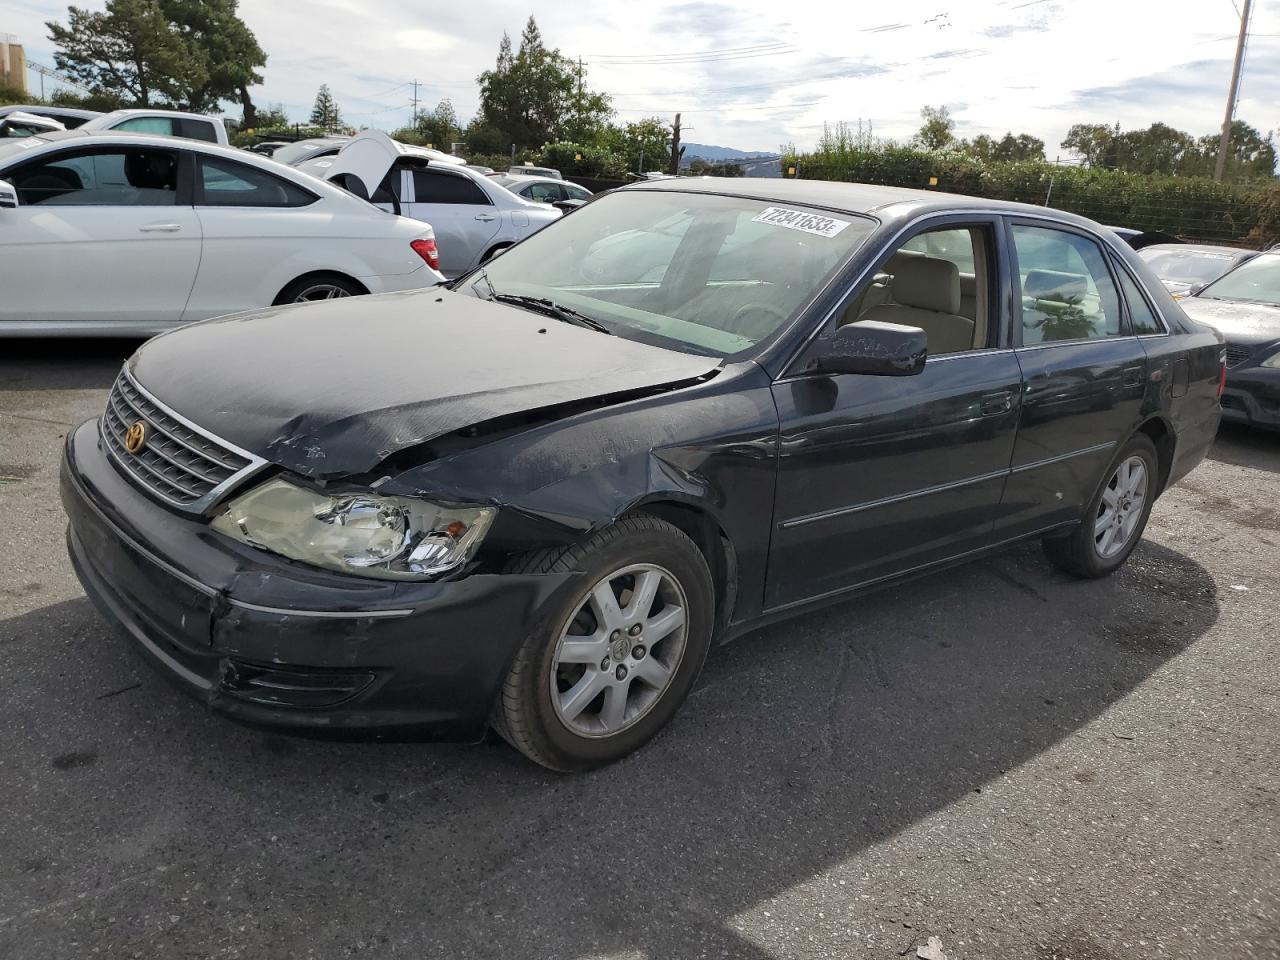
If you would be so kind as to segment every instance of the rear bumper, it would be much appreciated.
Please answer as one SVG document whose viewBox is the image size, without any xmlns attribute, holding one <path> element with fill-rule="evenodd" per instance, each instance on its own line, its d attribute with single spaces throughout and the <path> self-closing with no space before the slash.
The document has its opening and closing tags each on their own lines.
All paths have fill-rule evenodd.
<svg viewBox="0 0 1280 960">
<path fill-rule="evenodd" d="M 1250 367 L 1239 371 L 1229 371 L 1226 386 L 1221 400 L 1223 420 L 1272 429 L 1280 429 L 1280 369 Z"/>
<path fill-rule="evenodd" d="M 316 734 L 474 740 L 482 737 L 506 667 L 526 635 L 540 628 L 551 600 L 575 575 L 535 576 L 476 575 L 444 583 L 390 583 L 323 573 L 234 544 L 210 532 L 206 523 L 172 512 L 151 500 L 116 471 L 99 445 L 97 423 L 92 420 L 69 434 L 62 466 L 61 495 L 69 519 L 68 548 L 74 569 L 93 603 L 167 679 L 223 714 L 244 722 Z"/>
</svg>

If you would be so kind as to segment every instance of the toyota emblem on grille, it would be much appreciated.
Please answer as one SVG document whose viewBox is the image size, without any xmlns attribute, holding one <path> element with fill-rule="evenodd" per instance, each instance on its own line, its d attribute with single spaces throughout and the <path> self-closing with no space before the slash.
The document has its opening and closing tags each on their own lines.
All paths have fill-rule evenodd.
<svg viewBox="0 0 1280 960">
<path fill-rule="evenodd" d="M 137 421 L 130 426 L 125 435 L 125 449 L 132 455 L 138 455 L 143 449 L 146 442 L 146 427 L 143 421 Z"/>
</svg>

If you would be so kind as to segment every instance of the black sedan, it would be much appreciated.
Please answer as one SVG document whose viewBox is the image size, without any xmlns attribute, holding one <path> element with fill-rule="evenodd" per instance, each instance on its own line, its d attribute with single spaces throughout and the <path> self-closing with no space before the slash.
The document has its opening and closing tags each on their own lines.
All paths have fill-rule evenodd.
<svg viewBox="0 0 1280 960">
<path fill-rule="evenodd" d="M 1221 401 L 1224 420 L 1280 430 L 1280 252 L 1269 252 L 1250 260 L 1182 302 L 1183 309 L 1193 318 L 1218 329 L 1226 341 L 1226 385 Z"/>
<path fill-rule="evenodd" d="M 90 597 L 166 675 L 219 711 L 245 721 L 317 733 L 480 738 L 490 724 L 531 759 L 561 771 L 591 768 L 636 750 L 675 715 L 713 645 L 760 625 L 1029 538 L 1043 538 L 1049 560 L 1077 576 L 1100 577 L 1120 567 L 1138 542 L 1155 498 L 1204 457 L 1220 420 L 1221 338 L 1186 317 L 1135 254 L 1103 227 L 1043 208 L 868 186 L 798 181 L 675 179 L 631 186 L 602 197 L 440 289 L 295 306 L 196 324 L 152 339 L 122 369 L 103 415 L 68 435 L 61 482 L 71 559 Z"/>
</svg>

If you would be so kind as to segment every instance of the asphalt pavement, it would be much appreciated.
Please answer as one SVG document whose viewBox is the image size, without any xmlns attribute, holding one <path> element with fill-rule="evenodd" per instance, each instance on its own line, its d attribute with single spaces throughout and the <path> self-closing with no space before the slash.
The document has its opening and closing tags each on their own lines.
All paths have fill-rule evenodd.
<svg viewBox="0 0 1280 960">
<path fill-rule="evenodd" d="M 214 716 L 159 678 L 91 608 L 66 561 L 56 471 L 65 432 L 100 410 L 120 362 L 134 343 L 0 343 L 0 956 L 9 960 L 79 958 L 610 958 L 910 958 L 934 936 L 949 959 L 1280 958 L 1280 436 L 1225 428 L 1210 459 L 1157 503 L 1144 543 L 1116 577 L 1083 583 L 1052 571 L 1035 544 L 760 631 L 713 652 L 701 681 L 672 727 L 637 756 L 586 777 L 550 775 L 499 743 L 469 746 L 319 742 L 246 729 Z"/>
</svg>

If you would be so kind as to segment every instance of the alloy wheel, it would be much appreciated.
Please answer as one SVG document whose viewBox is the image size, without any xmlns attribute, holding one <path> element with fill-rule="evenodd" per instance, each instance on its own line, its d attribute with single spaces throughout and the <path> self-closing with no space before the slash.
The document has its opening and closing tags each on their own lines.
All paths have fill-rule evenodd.
<svg viewBox="0 0 1280 960">
<path fill-rule="evenodd" d="M 339 285 L 321 282 L 304 288 L 295 298 L 293 302 L 298 303 L 325 300 L 347 297 L 351 295 L 349 291 Z"/>
<path fill-rule="evenodd" d="M 1147 465 L 1141 457 L 1131 455 L 1118 466 L 1103 492 L 1094 527 L 1094 545 L 1099 557 L 1109 559 L 1119 554 L 1129 543 L 1143 515 L 1147 495 L 1148 477 Z"/>
<path fill-rule="evenodd" d="M 684 589 L 668 570 L 648 563 L 624 567 L 599 580 L 583 597 L 561 632 L 552 660 L 549 690 L 557 718 L 573 733 L 590 738 L 609 737 L 633 725 L 652 709 L 673 681 L 686 649 L 688 604 Z"/>
</svg>

